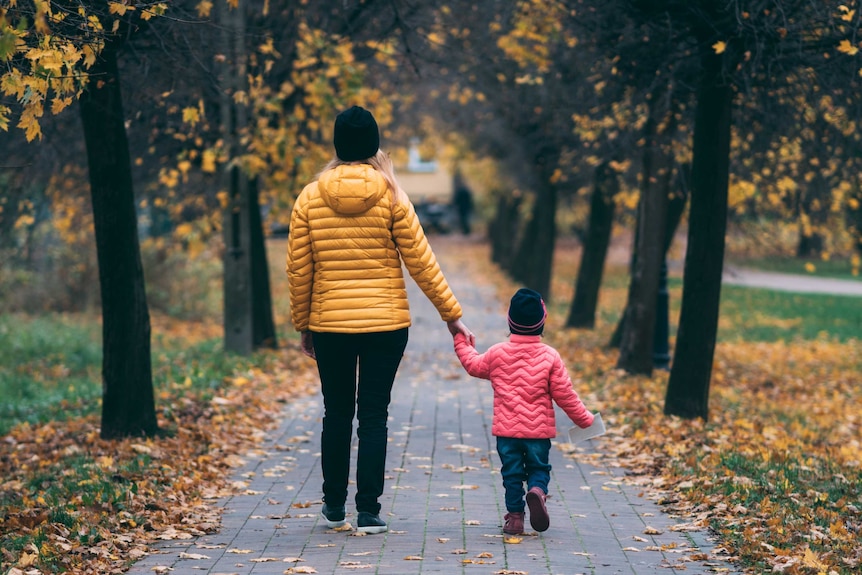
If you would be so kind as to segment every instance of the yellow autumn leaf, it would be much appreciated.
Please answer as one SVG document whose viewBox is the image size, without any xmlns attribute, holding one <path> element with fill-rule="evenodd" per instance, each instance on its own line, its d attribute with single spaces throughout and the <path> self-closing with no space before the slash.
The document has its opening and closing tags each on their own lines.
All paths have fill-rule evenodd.
<svg viewBox="0 0 862 575">
<path fill-rule="evenodd" d="M 208 0 L 203 0 L 196 5 L 196 9 L 199 17 L 204 18 L 208 18 L 210 15 L 213 7 L 213 3 Z"/>
<path fill-rule="evenodd" d="M 72 97 L 67 97 L 61 98 L 57 97 L 52 100 L 51 112 L 55 115 L 59 113 L 67 107 L 72 103 Z"/>
<path fill-rule="evenodd" d="M 84 56 L 84 61 L 83 63 L 86 68 L 90 67 L 95 63 L 96 59 L 97 53 L 94 47 L 90 45 L 85 45 L 82 49 Z"/>
<path fill-rule="evenodd" d="M 191 126 L 195 126 L 200 121 L 200 117 L 199 110 L 195 107 L 185 107 L 182 112 L 183 122 Z"/>
<path fill-rule="evenodd" d="M 118 15 L 123 16 L 128 11 L 132 11 L 137 9 L 133 6 L 117 2 L 109 2 L 109 13 Z"/>
<path fill-rule="evenodd" d="M 35 564 L 39 557 L 37 553 L 33 553 L 23 552 L 18 560 L 17 565 L 21 567 L 29 567 Z"/>
<path fill-rule="evenodd" d="M 216 153 L 212 150 L 204 150 L 202 154 L 202 159 L 201 168 L 203 172 L 208 173 L 214 173 L 216 170 Z"/>
<path fill-rule="evenodd" d="M 25 130 L 25 138 L 29 143 L 35 139 L 41 139 L 42 134 L 40 125 L 37 119 L 38 116 L 41 116 L 41 111 L 36 111 L 29 108 L 23 112 L 20 121 L 19 119 L 18 127 Z"/>
<path fill-rule="evenodd" d="M 179 162 L 177 166 L 183 177 L 183 182 L 187 182 L 187 175 L 191 168 L 191 162 L 187 160 L 184 160 Z"/>
<path fill-rule="evenodd" d="M 845 39 L 840 42 L 837 50 L 842 53 L 852 56 L 857 54 L 859 51 L 858 47 L 854 45 L 848 40 Z"/>
<path fill-rule="evenodd" d="M 805 566 L 813 568 L 823 572 L 827 572 L 829 568 L 828 564 L 824 563 L 817 554 L 809 548 L 807 548 L 804 553 L 802 561 Z"/>
<path fill-rule="evenodd" d="M 727 47 L 727 43 L 723 41 L 719 41 L 712 45 L 713 50 L 716 54 L 720 54 L 724 53 Z"/>
</svg>

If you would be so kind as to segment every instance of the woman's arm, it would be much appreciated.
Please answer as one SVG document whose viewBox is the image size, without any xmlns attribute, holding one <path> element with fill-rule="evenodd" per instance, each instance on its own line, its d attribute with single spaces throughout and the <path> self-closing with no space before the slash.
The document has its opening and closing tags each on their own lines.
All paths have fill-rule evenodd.
<svg viewBox="0 0 862 575">
<path fill-rule="evenodd" d="M 308 327 L 313 283 L 314 263 L 306 210 L 307 202 L 307 195 L 304 191 L 297 199 L 292 212 L 289 230 L 286 269 L 288 277 L 289 297 L 292 323 L 297 331 L 305 331 Z"/>
<path fill-rule="evenodd" d="M 393 239 L 406 268 L 413 279 L 435 307 L 443 320 L 448 323 L 461 319 L 462 309 L 451 290 L 432 250 L 413 206 L 409 200 L 405 199 L 393 204 Z M 462 329 L 458 325 L 457 332 Z"/>
</svg>

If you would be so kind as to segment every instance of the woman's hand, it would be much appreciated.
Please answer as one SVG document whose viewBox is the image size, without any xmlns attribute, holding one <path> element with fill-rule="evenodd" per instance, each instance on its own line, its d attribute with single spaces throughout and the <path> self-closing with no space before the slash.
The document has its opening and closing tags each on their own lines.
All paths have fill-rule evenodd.
<svg viewBox="0 0 862 575">
<path fill-rule="evenodd" d="M 314 350 L 313 341 L 313 337 L 310 331 L 302 331 L 301 334 L 301 350 L 303 354 L 313 359 L 316 359 L 316 355 Z"/>
<path fill-rule="evenodd" d="M 453 337 L 458 334 L 463 334 L 471 346 L 475 347 L 475 336 L 460 319 L 447 322 L 447 326 L 450 333 Z"/>
</svg>

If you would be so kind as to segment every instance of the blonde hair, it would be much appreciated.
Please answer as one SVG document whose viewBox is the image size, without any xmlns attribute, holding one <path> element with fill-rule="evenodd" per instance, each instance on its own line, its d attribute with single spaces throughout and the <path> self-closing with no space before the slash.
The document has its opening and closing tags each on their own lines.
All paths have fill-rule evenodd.
<svg viewBox="0 0 862 575">
<path fill-rule="evenodd" d="M 392 204 L 405 201 L 409 198 L 406 193 L 401 187 L 395 175 L 394 168 L 392 161 L 388 154 L 381 149 L 378 149 L 377 153 L 372 157 L 356 162 L 347 162 L 337 157 L 337 156 L 328 162 L 317 176 L 318 179 L 325 172 L 341 165 L 361 163 L 369 164 L 383 176 L 392 192 Z"/>
</svg>

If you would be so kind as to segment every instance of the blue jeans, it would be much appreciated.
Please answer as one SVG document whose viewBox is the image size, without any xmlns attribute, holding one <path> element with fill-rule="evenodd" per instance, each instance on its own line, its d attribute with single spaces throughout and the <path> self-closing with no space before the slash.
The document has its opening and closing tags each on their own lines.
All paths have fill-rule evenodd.
<svg viewBox="0 0 862 575">
<path fill-rule="evenodd" d="M 524 496 L 525 496 L 524 482 L 527 482 L 527 490 L 536 487 L 542 488 L 544 494 L 548 492 L 551 466 L 548 462 L 551 443 L 550 439 L 536 439 L 501 437 L 497 437 L 497 448 L 501 461 L 501 473 L 505 490 L 505 500 L 507 512 L 524 512 L 525 508 Z"/>
<path fill-rule="evenodd" d="M 408 340 L 408 330 L 404 328 L 395 331 L 368 333 L 313 333 L 313 341 L 321 383 L 324 405 L 324 413 L 321 440 L 321 461 L 323 476 L 323 499 L 331 507 L 343 506 L 347 496 L 350 453 L 354 414 L 358 420 L 358 448 L 356 478 L 357 490 L 355 501 L 357 510 L 378 514 L 381 507 L 377 499 L 383 494 L 388 431 L 387 425 L 388 411 L 394 379 Z"/>
</svg>

